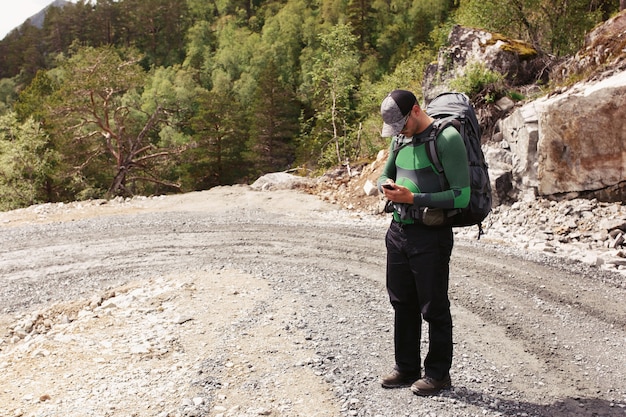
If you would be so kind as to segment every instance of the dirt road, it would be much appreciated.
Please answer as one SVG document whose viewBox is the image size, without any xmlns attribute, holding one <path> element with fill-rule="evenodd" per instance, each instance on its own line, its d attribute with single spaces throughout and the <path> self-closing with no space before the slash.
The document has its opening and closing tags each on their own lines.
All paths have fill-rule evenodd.
<svg viewBox="0 0 626 417">
<path fill-rule="evenodd" d="M 450 291 L 455 327 L 455 360 L 452 371 L 453 389 L 435 398 L 417 398 L 408 390 L 382 390 L 377 380 L 392 368 L 392 313 L 384 288 L 384 235 L 388 220 L 352 214 L 295 191 L 256 192 L 244 187 L 223 187 L 199 193 L 121 202 L 43 206 L 0 214 L 0 416 L 431 416 L 626 416 L 626 291 L 622 277 L 559 259 L 524 253 L 482 239 L 480 243 L 457 240 L 453 256 Z"/>
</svg>

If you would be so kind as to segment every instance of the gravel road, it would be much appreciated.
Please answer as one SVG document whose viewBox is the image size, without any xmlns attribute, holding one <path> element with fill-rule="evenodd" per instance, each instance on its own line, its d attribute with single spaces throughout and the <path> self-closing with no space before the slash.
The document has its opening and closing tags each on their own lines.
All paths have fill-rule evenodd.
<svg viewBox="0 0 626 417">
<path fill-rule="evenodd" d="M 383 240 L 389 219 L 351 213 L 296 191 L 257 192 L 245 187 L 220 187 L 204 192 L 123 202 L 43 206 L 0 214 L 0 416 L 31 416 L 369 416 L 386 417 L 543 416 L 547 417 L 626 416 L 626 290 L 623 276 L 547 255 L 525 253 L 484 240 L 479 242 L 457 239 L 453 253 L 450 292 L 455 330 L 455 358 L 451 373 L 453 389 L 431 398 L 416 397 L 409 389 L 383 390 L 378 379 L 393 367 L 392 314 L 384 286 L 385 253 Z"/>
</svg>

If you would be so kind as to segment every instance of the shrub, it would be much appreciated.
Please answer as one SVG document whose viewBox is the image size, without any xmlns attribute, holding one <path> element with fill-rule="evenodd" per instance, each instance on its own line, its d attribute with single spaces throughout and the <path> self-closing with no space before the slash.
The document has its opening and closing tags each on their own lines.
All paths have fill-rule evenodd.
<svg viewBox="0 0 626 417">
<path fill-rule="evenodd" d="M 453 90 L 465 93 L 471 98 L 480 95 L 500 96 L 504 88 L 504 76 L 498 72 L 487 69 L 484 64 L 477 62 L 466 66 L 464 74 L 450 81 L 448 86 Z"/>
</svg>

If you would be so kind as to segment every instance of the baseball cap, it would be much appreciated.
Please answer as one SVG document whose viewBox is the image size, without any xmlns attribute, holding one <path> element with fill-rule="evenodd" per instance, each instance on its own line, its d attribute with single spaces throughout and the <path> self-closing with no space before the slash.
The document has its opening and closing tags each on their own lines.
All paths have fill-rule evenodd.
<svg viewBox="0 0 626 417">
<path fill-rule="evenodd" d="M 384 122 L 381 135 L 383 137 L 395 136 L 401 132 L 409 116 L 411 110 L 417 102 L 415 95 L 411 92 L 406 90 L 394 90 L 384 99 L 381 105 L 381 115 Z"/>
</svg>

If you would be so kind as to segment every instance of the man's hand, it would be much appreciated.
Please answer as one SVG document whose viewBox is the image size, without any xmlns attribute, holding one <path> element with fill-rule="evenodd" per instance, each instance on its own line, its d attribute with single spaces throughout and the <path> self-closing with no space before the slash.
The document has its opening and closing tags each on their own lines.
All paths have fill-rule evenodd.
<svg viewBox="0 0 626 417">
<path fill-rule="evenodd" d="M 388 182 L 384 184 L 383 183 L 382 187 L 385 197 L 392 202 L 413 204 L 413 193 L 407 188 L 403 186 L 396 184 L 392 182 Z M 391 186 L 393 188 L 388 188 L 387 186 Z"/>
</svg>

